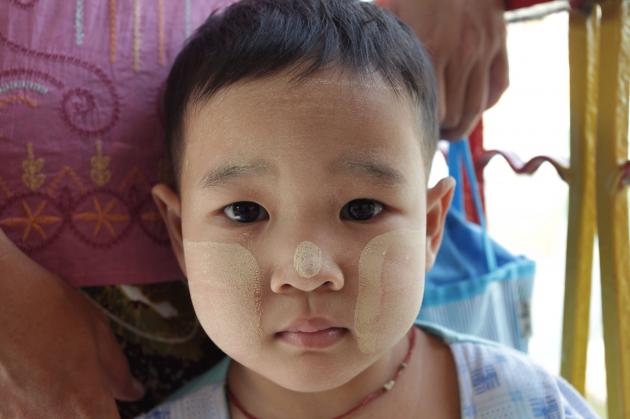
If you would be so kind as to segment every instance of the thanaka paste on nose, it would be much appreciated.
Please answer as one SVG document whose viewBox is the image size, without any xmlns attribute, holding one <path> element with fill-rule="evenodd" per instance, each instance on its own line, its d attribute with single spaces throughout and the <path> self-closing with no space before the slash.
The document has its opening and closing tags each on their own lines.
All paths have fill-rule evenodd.
<svg viewBox="0 0 630 419">
<path fill-rule="evenodd" d="M 322 253 L 320 248 L 315 243 L 308 241 L 304 241 L 299 243 L 295 251 L 293 261 L 295 271 L 303 278 L 310 278 L 318 274 L 322 265 Z"/>
</svg>

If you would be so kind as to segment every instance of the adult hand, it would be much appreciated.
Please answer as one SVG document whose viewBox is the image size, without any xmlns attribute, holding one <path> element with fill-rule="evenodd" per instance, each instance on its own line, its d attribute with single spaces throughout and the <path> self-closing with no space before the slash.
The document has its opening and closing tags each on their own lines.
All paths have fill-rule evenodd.
<svg viewBox="0 0 630 419">
<path fill-rule="evenodd" d="M 119 418 L 114 398 L 125 400 L 135 400 L 141 397 L 144 391 L 131 376 L 127 361 L 112 333 L 106 318 L 87 298 L 23 254 L 0 229 L 0 400 L 0 418 Z"/>
<path fill-rule="evenodd" d="M 503 14 L 503 2 L 498 0 L 385 0 L 383 4 L 414 30 L 431 56 L 433 62 L 438 84 L 439 110 L 441 129 L 441 137 L 447 139 L 457 139 L 468 134 L 478 121 L 483 111 L 494 105 L 509 85 L 508 64 L 506 45 L 506 29 Z"/>
</svg>

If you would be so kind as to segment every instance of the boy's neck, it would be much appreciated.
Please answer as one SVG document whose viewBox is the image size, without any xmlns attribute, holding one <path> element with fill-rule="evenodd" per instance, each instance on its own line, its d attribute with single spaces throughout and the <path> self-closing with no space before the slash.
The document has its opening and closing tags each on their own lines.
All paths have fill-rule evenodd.
<svg viewBox="0 0 630 419">
<path fill-rule="evenodd" d="M 369 367 L 347 383 L 337 388 L 321 392 L 309 393 L 292 391 L 282 387 L 245 367 L 233 361 L 228 374 L 227 381 L 231 391 L 248 412 L 260 418 L 285 418 L 334 417 L 340 415 L 358 405 L 371 393 L 379 389 L 394 376 L 409 349 L 408 333 L 384 355 Z M 416 346 L 414 358 L 418 360 L 418 353 L 422 351 L 424 338 Z M 375 398 L 374 403 L 370 403 L 361 408 L 362 413 L 367 413 L 373 405 L 377 405 Z M 236 408 L 231 406 L 233 418 L 241 417 Z"/>
</svg>

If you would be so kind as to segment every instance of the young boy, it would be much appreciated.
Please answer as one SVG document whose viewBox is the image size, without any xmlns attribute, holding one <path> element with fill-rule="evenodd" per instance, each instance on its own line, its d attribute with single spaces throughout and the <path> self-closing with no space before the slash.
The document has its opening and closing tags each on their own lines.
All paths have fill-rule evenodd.
<svg viewBox="0 0 630 419">
<path fill-rule="evenodd" d="M 564 380 L 549 375 L 520 354 L 497 345 L 456 335 L 435 326 L 414 323 L 422 301 L 424 274 L 435 260 L 454 184 L 448 177 L 427 190 L 427 179 L 438 136 L 435 83 L 427 57 L 410 29 L 374 5 L 356 0 L 245 0 L 210 18 L 187 43 L 170 72 L 165 97 L 167 134 L 176 180 L 175 191 L 162 184 L 153 189 L 180 265 L 186 274 L 195 310 L 205 331 L 229 357 L 145 417 L 194 418 L 317 418 L 596 417 L 582 399 Z"/>
</svg>

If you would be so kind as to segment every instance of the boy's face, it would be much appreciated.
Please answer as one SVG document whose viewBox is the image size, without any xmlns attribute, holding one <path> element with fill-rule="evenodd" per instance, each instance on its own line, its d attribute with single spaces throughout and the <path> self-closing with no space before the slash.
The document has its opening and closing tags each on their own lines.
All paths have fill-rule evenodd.
<svg viewBox="0 0 630 419">
<path fill-rule="evenodd" d="M 232 85 L 189 112 L 185 122 L 185 139 L 179 197 L 162 184 L 153 191 L 166 221 L 177 257 L 187 276 L 194 308 L 206 332 L 221 349 L 241 364 L 284 387 L 298 391 L 321 391 L 342 385 L 366 369 L 403 338 L 414 321 L 421 304 L 425 271 L 434 259 L 440 240 L 444 217 L 454 182 L 445 179 L 427 192 L 418 133 L 416 108 L 406 98 L 399 98 L 381 82 L 357 83 L 331 72 L 321 72 L 298 85 L 289 84 L 287 74 Z"/>
</svg>

